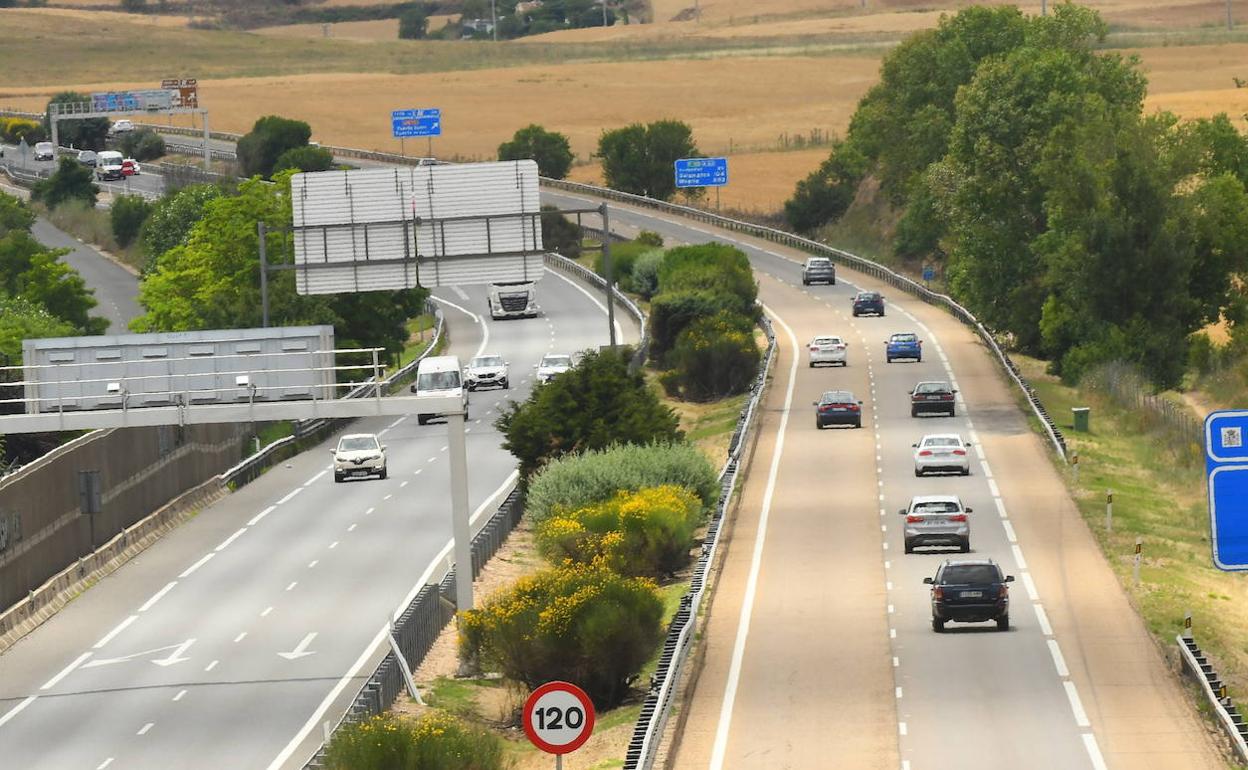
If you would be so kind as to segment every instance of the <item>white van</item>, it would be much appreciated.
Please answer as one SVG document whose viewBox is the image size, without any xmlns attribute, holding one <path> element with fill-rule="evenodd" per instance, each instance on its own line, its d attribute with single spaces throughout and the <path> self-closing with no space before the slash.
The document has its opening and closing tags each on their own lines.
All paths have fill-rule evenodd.
<svg viewBox="0 0 1248 770">
<path fill-rule="evenodd" d="M 418 365 L 416 381 L 410 388 L 411 392 L 419 396 L 428 395 L 451 395 L 461 398 L 464 412 L 464 420 L 468 419 L 469 398 L 467 389 L 464 387 L 461 363 L 457 356 L 434 356 L 423 359 Z M 418 424 L 423 425 L 433 418 L 446 416 L 437 412 L 437 414 L 417 414 Z"/>
<path fill-rule="evenodd" d="M 101 181 L 115 179 L 120 181 L 124 177 L 122 167 L 123 157 L 120 152 L 112 151 L 101 151 L 96 154 L 95 174 L 97 179 Z"/>
</svg>

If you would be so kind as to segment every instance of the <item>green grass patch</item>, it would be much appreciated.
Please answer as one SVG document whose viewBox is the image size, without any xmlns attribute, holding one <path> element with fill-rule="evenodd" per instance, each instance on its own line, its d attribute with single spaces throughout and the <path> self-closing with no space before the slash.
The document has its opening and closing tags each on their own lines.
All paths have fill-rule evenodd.
<svg viewBox="0 0 1248 770">
<path fill-rule="evenodd" d="M 118 244 L 112 230 L 110 210 L 96 208 L 81 200 L 70 200 L 50 210 L 41 204 L 35 204 L 36 211 L 54 226 L 78 239 L 108 252 L 118 260 L 137 270 L 142 268 L 145 259 L 137 241 L 124 248 Z"/>
<path fill-rule="evenodd" d="M 500 679 L 457 679 L 440 677 L 421 695 L 429 705 L 469 719 L 479 719 L 477 696 L 485 689 L 496 689 L 503 685 Z"/>
<path fill-rule="evenodd" d="M 280 439 L 294 435 L 294 424 L 290 421 L 260 423 L 255 434 L 259 441 L 259 447 L 262 448 Z"/>
<path fill-rule="evenodd" d="M 436 325 L 436 319 L 431 314 L 423 314 L 408 321 L 406 325 L 409 335 L 408 341 L 400 355 L 396 368 L 401 368 L 417 358 L 427 350 L 433 339 L 433 330 Z"/>
<path fill-rule="evenodd" d="M 1177 442 L 1147 414 L 1119 407 L 1097 393 L 1065 386 L 1043 372 L 1044 361 L 1014 356 L 1041 399 L 1067 437 L 1068 447 L 1079 456 L 1079 477 L 1076 481 L 1069 467 L 1062 468 L 1075 501 L 1113 569 L 1157 641 L 1168 649 L 1182 629 L 1185 612 L 1191 610 L 1196 639 L 1214 659 L 1234 698 L 1248 697 L 1248 588 L 1240 576 L 1218 570 L 1212 564 L 1203 466 L 1197 448 Z M 1092 407 L 1089 433 L 1074 433 L 1071 407 Z M 1137 536 L 1144 541 L 1140 586 L 1133 585 L 1133 554 Z M 1106 492 L 1113 489 L 1113 532 L 1105 530 Z"/>
</svg>

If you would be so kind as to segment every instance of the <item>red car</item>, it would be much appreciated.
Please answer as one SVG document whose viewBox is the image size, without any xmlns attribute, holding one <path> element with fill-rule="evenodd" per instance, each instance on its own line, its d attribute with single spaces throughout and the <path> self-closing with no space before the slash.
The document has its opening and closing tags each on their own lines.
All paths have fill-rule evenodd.
<svg viewBox="0 0 1248 770">
<path fill-rule="evenodd" d="M 133 159 L 124 159 L 122 162 L 122 172 L 123 176 L 140 175 L 140 164 Z"/>
</svg>

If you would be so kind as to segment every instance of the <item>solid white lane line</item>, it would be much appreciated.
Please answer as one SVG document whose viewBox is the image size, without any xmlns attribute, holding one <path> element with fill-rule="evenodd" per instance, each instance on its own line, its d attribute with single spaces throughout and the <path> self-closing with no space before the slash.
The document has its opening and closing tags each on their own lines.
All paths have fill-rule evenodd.
<svg viewBox="0 0 1248 770">
<path fill-rule="evenodd" d="M 607 308 L 603 303 L 586 289 L 569 278 L 547 267 L 546 270 L 549 274 L 559 278 L 575 288 L 584 295 L 597 307 L 605 314 L 607 314 Z M 617 341 L 623 342 L 623 330 L 617 317 L 614 322 Z"/>
<path fill-rule="evenodd" d="M 154 725 L 154 723 L 149 722 L 139 729 L 136 735 L 140 736 L 144 735 L 151 730 Z"/>
<path fill-rule="evenodd" d="M 93 649 L 100 649 L 138 619 L 138 615 L 130 615 L 102 638 L 93 646 Z"/>
<path fill-rule="evenodd" d="M 294 589 L 297 585 L 298 581 L 292 581 L 284 590 L 288 592 Z"/>
<path fill-rule="evenodd" d="M 188 692 L 186 689 L 181 689 L 172 699 L 172 701 L 176 702 L 181 700 Z"/>
<path fill-rule="evenodd" d="M 765 305 L 763 310 L 769 313 L 787 334 L 792 352 L 792 358 L 784 405 L 763 500 L 757 534 L 736 634 L 729 672 L 717 727 L 709 770 L 723 770 L 732 717 L 754 602 L 757 591 L 767 527 L 782 457 L 789 417 L 791 413 L 797 373 L 798 361 L 800 357 L 798 341 L 791 327 Z"/>
<path fill-rule="evenodd" d="M 109 766 L 114 760 L 114 757 L 109 757 L 103 762 L 97 766 L 96 770 L 103 770 Z"/>
<path fill-rule="evenodd" d="M 1000 497 L 1000 491 L 994 479 L 988 479 L 988 483 L 989 489 L 993 497 Z"/>
<path fill-rule="evenodd" d="M 208 672 L 214 669 L 218 664 L 220 660 L 214 660 L 208 664 L 205 668 L 205 672 Z"/>
<path fill-rule="evenodd" d="M 175 586 L 177 585 L 177 581 L 171 581 L 151 597 L 139 608 L 138 612 L 144 612 L 151 608 L 152 606 Z"/>
<path fill-rule="evenodd" d="M 322 470 L 319 472 L 306 482 L 302 485 L 306 487 L 315 483 L 324 476 L 327 472 L 326 470 Z"/>
<path fill-rule="evenodd" d="M 29 696 L 22 701 L 8 712 L 0 717 L 0 728 L 36 700 L 38 696 Z"/>
<path fill-rule="evenodd" d="M 219 552 L 223 550 L 231 544 L 236 539 L 246 532 L 246 528 L 241 528 L 234 533 L 214 549 L 215 552 Z"/>
<path fill-rule="evenodd" d="M 1082 736 L 1085 747 L 1093 766 L 1094 770 L 1107 770 L 1107 765 L 1100 751 L 1095 735 L 1089 732 L 1085 732 Z"/>
<path fill-rule="evenodd" d="M 1047 644 L 1057 672 L 1060 677 L 1064 678 L 1069 677 L 1069 671 L 1057 641 L 1053 639 L 1047 639 Z"/>
<path fill-rule="evenodd" d="M 897 686 L 895 689 L 895 698 L 900 700 L 903 696 L 903 691 L 901 686 Z"/>
<path fill-rule="evenodd" d="M 994 498 L 994 503 L 998 510 L 1000 517 L 1004 519 L 1007 515 L 1005 507 L 1003 501 L 999 498 Z"/>
<path fill-rule="evenodd" d="M 1071 706 L 1074 717 L 1078 726 L 1083 727 L 1090 727 L 1090 722 L 1084 709 L 1076 688 L 1073 682 L 1067 680 L 1062 683 Z"/>
<path fill-rule="evenodd" d="M 992 474 L 990 466 L 986 460 L 981 460 L 981 468 L 986 478 L 992 478 L 993 474 Z"/>
<path fill-rule="evenodd" d="M 237 637 L 234 638 L 234 643 L 241 642 L 249 633 L 245 631 L 240 633 Z"/>
<path fill-rule="evenodd" d="M 270 513 L 276 509 L 276 506 L 271 505 L 262 511 L 248 522 L 248 526 L 253 526 Z"/>
<path fill-rule="evenodd" d="M 271 605 L 264 610 L 260 613 L 260 617 L 267 617 L 274 609 Z"/>
<path fill-rule="evenodd" d="M 1033 603 L 1033 608 L 1037 617 L 1037 621 L 1044 636 L 1052 636 L 1053 632 L 1045 611 L 1042 605 L 1038 603 Z"/>
<path fill-rule="evenodd" d="M 1039 600 L 1038 592 L 1034 582 L 1029 572 L 1023 572 L 1021 578 L 1030 600 L 1037 603 Z"/>
<path fill-rule="evenodd" d="M 93 653 L 87 652 L 81 655 L 63 669 L 39 688 L 42 690 L 47 690 L 53 687 L 89 658 Z"/>
<path fill-rule="evenodd" d="M 388 426 L 388 430 L 394 428 L 401 424 L 406 418 L 406 416 L 401 416 Z"/>
<path fill-rule="evenodd" d="M 184 579 L 188 577 L 211 559 L 214 555 L 214 553 L 209 553 L 203 557 L 182 573 L 179 576 L 180 579 Z"/>
<path fill-rule="evenodd" d="M 481 356 L 488 344 L 489 338 L 489 326 L 486 322 L 484 316 L 479 316 L 463 307 L 447 300 L 437 297 L 430 297 L 435 301 L 453 308 L 462 312 L 470 317 L 473 321 L 481 326 L 482 330 L 482 339 L 477 351 L 473 357 Z"/>
<path fill-rule="evenodd" d="M 301 487 L 296 487 L 295 489 L 282 498 L 277 501 L 277 506 L 285 503 L 292 499 L 301 492 L 305 488 Z"/>
<path fill-rule="evenodd" d="M 1027 564 L 1020 547 L 1017 545 L 1012 545 L 1011 548 L 1017 564 L 1020 570 L 1027 570 Z"/>
<path fill-rule="evenodd" d="M 903 736 L 908 734 L 907 726 L 907 722 L 899 722 L 899 734 Z"/>
<path fill-rule="evenodd" d="M 1011 523 L 1007 520 L 1002 520 L 1002 525 L 1005 530 L 1008 539 L 1010 543 L 1017 543 L 1017 537 Z"/>
</svg>

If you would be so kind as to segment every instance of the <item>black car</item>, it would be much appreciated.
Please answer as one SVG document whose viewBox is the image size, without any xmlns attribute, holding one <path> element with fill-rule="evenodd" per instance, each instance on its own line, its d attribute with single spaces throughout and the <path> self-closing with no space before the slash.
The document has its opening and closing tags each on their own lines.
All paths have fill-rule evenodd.
<svg viewBox="0 0 1248 770">
<path fill-rule="evenodd" d="M 846 391 L 829 391 L 822 394 L 819 401 L 813 402 L 816 409 L 816 427 L 821 429 L 829 425 L 840 424 L 850 425 L 855 428 L 861 428 L 861 401 L 856 400 L 852 392 Z"/>
<path fill-rule="evenodd" d="M 931 585 L 932 629 L 942 633 L 946 622 L 978 622 L 995 621 L 999 630 L 1009 630 L 1009 603 L 1008 584 L 1014 580 L 1013 576 L 1004 574 L 996 562 L 989 560 L 946 560 L 938 569 L 934 577 L 924 578 L 924 583 Z"/>
<path fill-rule="evenodd" d="M 948 382 L 938 381 L 918 382 L 910 395 L 911 407 L 911 416 L 916 417 L 924 413 L 946 414 L 951 417 L 956 414 L 955 395 L 958 391 L 952 388 Z"/>
<path fill-rule="evenodd" d="M 802 274 L 802 285 L 809 285 L 813 283 L 825 283 L 829 285 L 836 285 L 836 277 L 835 266 L 830 259 L 821 257 L 812 257 L 807 260 L 803 267 Z"/>
<path fill-rule="evenodd" d="M 885 316 L 885 311 L 884 300 L 881 294 L 874 292 L 865 292 L 858 292 L 853 299 L 853 305 L 852 312 L 855 317 L 865 314 L 875 314 L 881 316 Z"/>
</svg>

